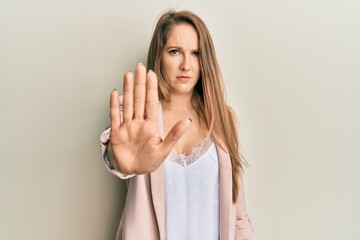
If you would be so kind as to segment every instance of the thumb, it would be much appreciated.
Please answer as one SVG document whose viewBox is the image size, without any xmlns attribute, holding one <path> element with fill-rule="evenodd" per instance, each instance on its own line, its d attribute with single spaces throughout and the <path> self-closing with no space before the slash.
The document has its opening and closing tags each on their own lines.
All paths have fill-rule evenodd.
<svg viewBox="0 0 360 240">
<path fill-rule="evenodd" d="M 160 149 L 161 147 L 161 152 L 168 154 L 176 143 L 185 132 L 191 124 L 192 121 L 191 118 L 187 118 L 177 122 L 172 128 L 161 144 Z"/>
</svg>

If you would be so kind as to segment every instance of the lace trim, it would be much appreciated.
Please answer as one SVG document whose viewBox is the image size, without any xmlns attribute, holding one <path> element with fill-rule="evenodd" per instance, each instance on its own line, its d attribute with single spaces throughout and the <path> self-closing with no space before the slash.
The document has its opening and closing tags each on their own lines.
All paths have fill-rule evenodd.
<svg viewBox="0 0 360 240">
<path fill-rule="evenodd" d="M 201 139 L 198 145 L 198 146 L 192 148 L 192 150 L 190 154 L 186 155 L 182 153 L 177 153 L 175 149 L 173 148 L 169 155 L 169 159 L 183 166 L 185 166 L 189 165 L 201 157 L 210 147 L 213 142 L 214 141 L 210 138 L 204 137 L 206 138 Z"/>
</svg>

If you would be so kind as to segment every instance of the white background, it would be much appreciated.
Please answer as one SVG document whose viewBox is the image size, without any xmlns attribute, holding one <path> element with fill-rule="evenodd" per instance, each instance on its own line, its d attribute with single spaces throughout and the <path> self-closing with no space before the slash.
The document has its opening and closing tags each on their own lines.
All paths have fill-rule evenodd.
<svg viewBox="0 0 360 240">
<path fill-rule="evenodd" d="M 226 85 L 228 100 L 239 116 L 241 140 L 245 156 L 251 167 L 247 170 L 245 178 L 247 209 L 255 227 L 253 239 L 258 240 L 356 240 L 360 239 L 360 174 L 360 127 L 360 28 L 359 1 L 310 0 L 206 1 L 160 1 L 70 0 L 54 1 L 0 0 L 0 202 L 0 239 L 30 239 L 43 240 L 56 239 L 114 240 L 126 192 L 125 184 L 107 172 L 101 163 L 98 136 L 108 124 L 108 99 L 111 88 L 121 89 L 122 77 L 126 70 L 133 69 L 138 62 L 145 62 L 149 42 L 156 19 L 165 10 L 171 8 L 192 10 L 202 17 L 212 34 Z"/>
</svg>

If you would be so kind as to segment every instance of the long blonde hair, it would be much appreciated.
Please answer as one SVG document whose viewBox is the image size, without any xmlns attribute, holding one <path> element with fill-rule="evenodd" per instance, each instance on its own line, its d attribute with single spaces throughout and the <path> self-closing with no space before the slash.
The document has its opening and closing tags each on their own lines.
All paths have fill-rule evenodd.
<svg viewBox="0 0 360 240">
<path fill-rule="evenodd" d="M 201 73 L 200 78 L 195 87 L 192 103 L 199 116 L 203 118 L 209 130 L 209 135 L 213 137 L 216 143 L 230 155 L 232 168 L 232 196 L 234 204 L 237 201 L 240 185 L 239 181 L 241 172 L 246 164 L 241 156 L 239 146 L 237 123 L 233 110 L 227 105 L 221 72 L 217 60 L 215 50 L 211 36 L 204 22 L 195 14 L 189 11 L 177 11 L 170 10 L 162 15 L 157 22 L 149 48 L 147 63 L 148 69 L 152 69 L 158 76 L 159 94 L 160 99 L 170 100 L 169 88 L 162 74 L 161 67 L 161 53 L 167 41 L 169 32 L 173 26 L 181 24 L 189 24 L 194 27 L 198 35 L 199 43 L 199 57 Z"/>
</svg>

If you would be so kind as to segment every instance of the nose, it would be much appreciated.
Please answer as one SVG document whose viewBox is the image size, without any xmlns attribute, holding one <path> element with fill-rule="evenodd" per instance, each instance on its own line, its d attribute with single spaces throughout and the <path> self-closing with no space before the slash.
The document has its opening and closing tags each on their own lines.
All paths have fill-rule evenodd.
<svg viewBox="0 0 360 240">
<path fill-rule="evenodd" d="M 182 62 L 180 66 L 180 70 L 186 72 L 190 71 L 191 67 L 190 56 L 188 54 L 184 54 L 183 57 Z"/>
</svg>

